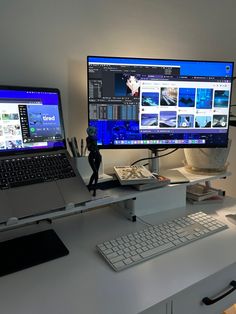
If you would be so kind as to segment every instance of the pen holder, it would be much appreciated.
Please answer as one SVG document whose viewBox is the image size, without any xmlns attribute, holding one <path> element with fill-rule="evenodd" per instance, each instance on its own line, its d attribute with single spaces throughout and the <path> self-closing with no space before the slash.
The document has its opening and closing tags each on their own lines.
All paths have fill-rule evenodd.
<svg viewBox="0 0 236 314">
<path fill-rule="evenodd" d="M 87 155 L 82 157 L 76 157 L 75 160 L 77 169 L 79 172 L 81 176 L 86 184 L 88 183 L 90 178 L 92 174 L 92 170 L 89 163 Z M 103 169 L 103 163 L 101 162 L 99 169 L 99 179 L 103 177 L 104 174 Z"/>
</svg>

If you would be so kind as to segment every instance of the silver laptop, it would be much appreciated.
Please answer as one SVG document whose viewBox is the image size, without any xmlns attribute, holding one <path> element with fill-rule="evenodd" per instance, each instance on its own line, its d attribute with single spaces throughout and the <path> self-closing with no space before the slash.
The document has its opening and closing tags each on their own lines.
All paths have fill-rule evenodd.
<svg viewBox="0 0 236 314">
<path fill-rule="evenodd" d="M 91 196 L 66 148 L 66 143 L 63 122 L 60 94 L 58 89 L 51 88 L 17 87 L 0 86 L 0 222 L 4 222 L 13 217 L 21 218 L 57 210 L 62 209 L 71 204 L 79 205 L 85 202 L 91 200 Z"/>
</svg>

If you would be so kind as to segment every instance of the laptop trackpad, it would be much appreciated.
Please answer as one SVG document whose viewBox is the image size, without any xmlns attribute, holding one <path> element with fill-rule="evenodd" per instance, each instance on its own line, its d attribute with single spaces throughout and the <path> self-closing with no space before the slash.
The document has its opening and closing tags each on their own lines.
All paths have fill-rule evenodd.
<svg viewBox="0 0 236 314">
<path fill-rule="evenodd" d="M 63 208 L 65 205 L 64 201 L 59 191 L 55 182 L 45 182 L 47 183 L 37 184 L 16 188 L 6 191 L 8 194 L 9 204 L 12 210 L 12 217 L 18 217 L 16 218 L 25 217 L 50 211 L 56 209 Z"/>
</svg>

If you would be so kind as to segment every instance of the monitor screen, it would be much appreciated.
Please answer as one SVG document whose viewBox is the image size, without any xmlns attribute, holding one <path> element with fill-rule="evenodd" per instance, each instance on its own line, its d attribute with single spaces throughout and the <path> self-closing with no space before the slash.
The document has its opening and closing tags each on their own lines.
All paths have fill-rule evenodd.
<svg viewBox="0 0 236 314">
<path fill-rule="evenodd" d="M 49 150 L 56 150 L 65 148 L 65 138 L 62 118 L 60 98 L 60 93 L 58 89 L 48 88 L 24 87 L 16 87 L 0 86 L 0 154 L 17 153 L 23 151 L 31 152 L 34 150 L 40 150 L 44 151 Z"/>
<path fill-rule="evenodd" d="M 88 113 L 89 125 L 96 127 L 98 144 L 100 148 L 152 148 L 165 147 L 169 148 L 184 147 L 226 147 L 228 142 L 229 114 L 234 63 L 225 61 L 202 61 L 159 59 L 129 58 L 89 56 L 87 60 L 88 76 Z"/>
</svg>

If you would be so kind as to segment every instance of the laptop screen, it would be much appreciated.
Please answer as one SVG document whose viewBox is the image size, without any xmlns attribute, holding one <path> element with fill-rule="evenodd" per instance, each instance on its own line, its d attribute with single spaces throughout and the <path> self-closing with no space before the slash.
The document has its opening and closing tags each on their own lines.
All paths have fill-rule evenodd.
<svg viewBox="0 0 236 314">
<path fill-rule="evenodd" d="M 20 87 L 12 87 L 0 86 L 0 154 L 7 154 L 23 152 L 28 152 L 56 150 L 65 148 L 65 138 L 60 99 L 60 93 L 58 89 L 50 88 Z"/>
</svg>

